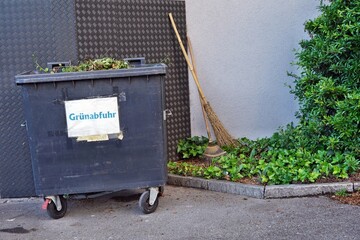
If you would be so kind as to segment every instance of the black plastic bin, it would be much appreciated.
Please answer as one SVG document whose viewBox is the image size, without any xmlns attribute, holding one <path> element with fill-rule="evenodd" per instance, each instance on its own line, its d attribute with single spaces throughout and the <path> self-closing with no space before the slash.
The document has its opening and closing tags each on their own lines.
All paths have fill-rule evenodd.
<svg viewBox="0 0 360 240">
<path fill-rule="evenodd" d="M 166 113 L 164 109 L 164 79 L 166 71 L 166 66 L 162 64 L 148 65 L 144 64 L 129 69 L 47 74 L 36 74 L 26 73 L 15 76 L 16 83 L 21 86 L 24 100 L 24 110 L 29 141 L 36 194 L 44 197 L 45 202 L 43 207 L 47 209 L 50 216 L 54 218 L 64 217 L 66 210 L 66 195 L 77 194 L 114 191 L 128 189 L 147 189 L 140 198 L 140 206 L 145 213 L 154 212 L 158 204 L 158 195 L 162 193 L 167 177 L 166 131 L 165 127 Z M 87 133 L 90 121 L 101 132 L 94 134 L 92 128 Z M 114 125 L 104 132 L 104 128 Z M 118 111 L 111 112 L 116 107 Z M 82 109 L 85 105 L 87 110 Z"/>
</svg>

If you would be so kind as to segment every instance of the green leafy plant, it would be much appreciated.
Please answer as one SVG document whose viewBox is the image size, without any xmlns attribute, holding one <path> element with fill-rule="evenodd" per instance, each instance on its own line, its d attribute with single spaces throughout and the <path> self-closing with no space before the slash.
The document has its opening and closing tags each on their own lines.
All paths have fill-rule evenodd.
<svg viewBox="0 0 360 240">
<path fill-rule="evenodd" d="M 204 177 L 208 179 L 222 179 L 224 176 L 225 175 L 221 168 L 217 167 L 219 166 L 212 166 L 214 165 L 210 166 L 205 169 L 204 170 Z"/>
<path fill-rule="evenodd" d="M 278 149 L 274 150 L 271 150 L 264 154 L 260 160 L 257 169 L 263 183 L 276 184 L 284 184 L 300 182 L 313 182 L 322 177 L 348 178 L 349 174 L 353 173 L 359 169 L 359 161 L 356 160 L 354 156 L 338 153 L 331 155 L 326 152 L 320 150 L 314 153 L 304 149 L 291 150 L 283 149 Z"/>
<path fill-rule="evenodd" d="M 194 157 L 200 157 L 203 155 L 206 148 L 208 144 L 208 138 L 207 138 L 203 136 L 199 137 L 200 136 L 193 136 L 195 137 L 190 137 L 179 141 L 177 147 L 177 153 L 179 153 L 183 159 L 186 159 Z"/>
<path fill-rule="evenodd" d="M 237 181 L 245 177 L 255 178 L 259 178 L 263 184 L 286 184 L 304 182 L 302 183 L 314 182 L 321 178 L 331 177 L 340 178 L 347 178 L 352 174 L 359 170 L 359 162 L 352 154 L 345 154 L 338 152 L 332 153 L 325 150 L 319 150 L 316 152 L 303 148 L 291 149 L 274 148 L 268 144 L 266 149 L 258 152 L 259 146 L 263 147 L 263 141 L 258 139 L 258 144 L 253 143 L 254 147 L 251 151 L 248 149 L 245 154 L 235 154 L 239 149 L 233 149 L 233 152 L 221 157 L 215 158 L 211 161 L 210 166 L 196 165 L 196 163 L 178 162 L 169 162 L 168 166 L 170 174 L 171 173 L 187 176 L 203 177 L 209 179 L 220 179 L 232 181 Z M 267 139 L 266 142 L 273 141 L 275 139 Z"/>
<path fill-rule="evenodd" d="M 340 197 L 344 197 L 348 196 L 347 190 L 346 189 L 342 189 L 335 192 L 336 197 L 337 196 Z"/>
<path fill-rule="evenodd" d="M 184 162 L 170 162 L 167 164 L 168 168 L 168 172 L 174 174 L 186 176 L 203 177 L 204 175 L 204 168 L 201 166 L 199 166 L 192 164 Z"/>
</svg>

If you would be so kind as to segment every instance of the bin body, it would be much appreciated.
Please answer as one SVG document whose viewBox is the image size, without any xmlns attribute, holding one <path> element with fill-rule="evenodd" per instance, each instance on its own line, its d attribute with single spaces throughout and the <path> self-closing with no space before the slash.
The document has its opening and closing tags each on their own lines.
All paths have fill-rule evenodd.
<svg viewBox="0 0 360 240">
<path fill-rule="evenodd" d="M 46 74 L 22 74 L 15 77 L 16 83 L 22 87 L 26 125 L 29 141 L 36 194 L 40 196 L 53 195 L 87 193 L 107 191 L 116 191 L 124 189 L 144 188 L 160 186 L 166 183 L 167 173 L 166 166 L 167 160 L 164 111 L 164 80 L 166 68 L 164 64 L 149 65 L 128 69 L 86 72 Z M 68 132 L 65 109 L 65 101 L 101 98 L 110 98 L 116 97 L 118 105 L 118 118 L 123 138 L 113 136 L 108 140 L 90 142 L 86 141 L 80 141 L 75 137 L 68 137 Z"/>
</svg>

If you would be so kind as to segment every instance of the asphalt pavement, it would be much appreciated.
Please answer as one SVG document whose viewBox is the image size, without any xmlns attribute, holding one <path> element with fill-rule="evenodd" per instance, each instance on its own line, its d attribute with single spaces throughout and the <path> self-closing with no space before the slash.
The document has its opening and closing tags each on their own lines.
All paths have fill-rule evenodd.
<svg viewBox="0 0 360 240">
<path fill-rule="evenodd" d="M 164 196 L 160 198 L 159 206 L 154 213 L 146 215 L 142 213 L 138 206 L 139 191 L 121 192 L 91 199 L 76 200 L 72 199 L 68 201 L 68 210 L 65 217 L 57 220 L 51 219 L 41 207 L 43 200 L 39 198 L 7 199 L 0 199 L 0 240 L 17 239 L 71 239 L 75 240 L 80 239 L 177 239 L 181 240 L 192 239 L 325 239 L 360 239 L 360 207 L 340 204 L 324 196 L 282 199 L 256 199 L 243 196 L 182 187 L 166 186 Z"/>
</svg>

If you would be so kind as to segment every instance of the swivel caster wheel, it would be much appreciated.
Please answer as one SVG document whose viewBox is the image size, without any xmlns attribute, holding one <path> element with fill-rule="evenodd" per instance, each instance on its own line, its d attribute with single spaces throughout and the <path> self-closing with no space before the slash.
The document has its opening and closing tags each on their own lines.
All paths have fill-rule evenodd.
<svg viewBox="0 0 360 240">
<path fill-rule="evenodd" d="M 158 205 L 159 201 L 158 194 L 159 196 L 159 188 L 151 188 L 151 189 L 144 192 L 142 194 L 140 197 L 139 202 L 139 206 L 143 213 L 148 214 L 153 213 L 156 209 Z"/>
<path fill-rule="evenodd" d="M 49 216 L 54 219 L 59 219 L 65 216 L 65 215 L 67 211 L 67 200 L 62 196 L 49 196 L 45 198 L 45 201 L 43 205 L 43 209 L 46 209 Z"/>
</svg>

